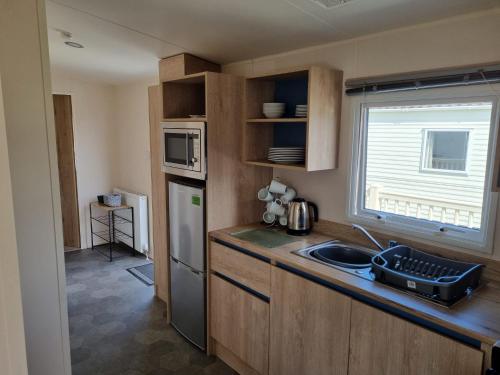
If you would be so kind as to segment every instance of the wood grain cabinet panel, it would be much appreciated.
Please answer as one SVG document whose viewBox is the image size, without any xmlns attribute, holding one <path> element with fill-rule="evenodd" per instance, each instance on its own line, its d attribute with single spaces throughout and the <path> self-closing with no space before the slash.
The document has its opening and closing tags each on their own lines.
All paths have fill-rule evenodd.
<svg viewBox="0 0 500 375">
<path fill-rule="evenodd" d="M 244 110 L 243 139 L 242 158 L 247 164 L 252 165 L 301 171 L 315 171 L 333 169 L 338 168 L 338 156 L 342 92 L 343 84 L 343 72 L 319 66 L 310 66 L 250 77 L 245 80 L 244 98 L 245 102 Z M 278 146 L 305 146 L 305 158 L 304 162 L 293 164 L 276 163 L 267 160 L 269 148 Z M 263 113 L 263 104 L 267 102 L 280 102 L 285 103 L 285 112 L 282 117 L 269 119 Z M 308 104 L 307 117 L 295 117 L 295 107 L 300 104 Z"/>
<path fill-rule="evenodd" d="M 307 374 L 322 375 L 343 375 L 348 373 L 348 357 L 351 299 L 332 290 L 283 270 L 273 267 L 272 271 L 270 352 L 270 375 L 303 375 Z"/>
<path fill-rule="evenodd" d="M 269 304 L 219 277 L 212 274 L 210 278 L 210 333 L 211 337 L 228 349 L 243 362 L 261 374 L 268 374 L 269 322 Z"/>
<path fill-rule="evenodd" d="M 161 112 L 161 91 L 160 86 L 148 86 L 149 110 L 150 134 L 151 166 L 151 184 L 152 192 L 151 196 L 153 239 L 153 249 L 155 280 L 155 288 L 156 296 L 163 300 L 167 305 L 168 315 L 170 310 L 169 301 L 169 273 L 168 250 L 168 225 L 167 214 L 168 200 L 166 188 L 166 176 L 161 170 L 162 153 L 161 142 L 162 137 L 160 124 Z"/>
<path fill-rule="evenodd" d="M 183 53 L 180 54 L 161 59 L 159 63 L 159 75 L 160 81 L 173 80 L 185 77 L 184 76 L 206 71 L 220 72 L 220 65 L 200 58 L 191 54 Z"/>
<path fill-rule="evenodd" d="M 402 375 L 479 375 L 482 371 L 483 352 L 394 316 L 354 300 L 352 306 L 349 366 L 349 375 Z"/>
<path fill-rule="evenodd" d="M 270 264 L 239 252 L 219 244 L 215 242 L 211 242 L 210 249 L 210 265 L 211 269 L 232 279 L 266 296 L 270 296 L 270 286 L 271 268 Z"/>
</svg>

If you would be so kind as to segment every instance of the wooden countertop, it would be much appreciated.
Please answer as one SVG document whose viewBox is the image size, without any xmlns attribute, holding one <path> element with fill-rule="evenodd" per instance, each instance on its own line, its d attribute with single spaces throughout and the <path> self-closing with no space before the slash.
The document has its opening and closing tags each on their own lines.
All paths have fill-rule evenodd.
<svg viewBox="0 0 500 375">
<path fill-rule="evenodd" d="M 462 300 L 450 308 L 442 307 L 433 303 L 423 300 L 377 282 L 366 280 L 362 278 L 334 268 L 326 266 L 291 253 L 291 252 L 333 239 L 334 237 L 315 233 L 302 237 L 297 237 L 297 241 L 276 248 L 265 248 L 232 236 L 231 233 L 250 228 L 264 228 L 259 224 L 238 226 L 210 232 L 210 237 L 242 248 L 270 259 L 272 263 L 278 262 L 331 283 L 349 290 L 363 296 L 426 320 L 489 345 L 493 345 L 500 340 L 500 287 L 490 281 L 474 292 L 471 296 Z"/>
</svg>

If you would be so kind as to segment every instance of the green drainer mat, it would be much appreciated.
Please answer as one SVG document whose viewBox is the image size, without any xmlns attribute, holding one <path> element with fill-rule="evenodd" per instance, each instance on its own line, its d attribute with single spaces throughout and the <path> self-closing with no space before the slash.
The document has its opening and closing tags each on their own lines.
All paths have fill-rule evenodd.
<svg viewBox="0 0 500 375">
<path fill-rule="evenodd" d="M 259 246 L 268 248 L 272 248 L 282 246 L 299 240 L 295 237 L 286 234 L 281 231 L 270 229 L 247 229 L 240 231 L 231 233 L 231 235 L 239 239 L 250 242 Z"/>
</svg>

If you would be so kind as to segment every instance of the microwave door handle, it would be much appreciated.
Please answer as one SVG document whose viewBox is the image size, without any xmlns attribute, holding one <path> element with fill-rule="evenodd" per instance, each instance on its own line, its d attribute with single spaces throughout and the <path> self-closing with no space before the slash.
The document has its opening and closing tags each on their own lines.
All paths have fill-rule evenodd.
<svg viewBox="0 0 500 375">
<path fill-rule="evenodd" d="M 186 163 L 186 167 L 189 167 L 189 135 L 190 134 L 186 133 L 186 145 L 185 149 L 186 153 L 185 161 Z"/>
<path fill-rule="evenodd" d="M 188 146 L 188 162 L 189 166 L 193 166 L 194 165 L 193 148 L 194 137 L 193 133 L 190 133 L 188 136 L 188 141 L 189 139 Z"/>
</svg>

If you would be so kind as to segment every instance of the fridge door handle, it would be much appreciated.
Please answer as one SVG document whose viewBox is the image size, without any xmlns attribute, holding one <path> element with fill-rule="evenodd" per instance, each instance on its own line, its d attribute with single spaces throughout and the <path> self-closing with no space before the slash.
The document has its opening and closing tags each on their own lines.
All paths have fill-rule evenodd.
<svg viewBox="0 0 500 375">
<path fill-rule="evenodd" d="M 188 265 L 181 261 L 173 257 L 170 259 L 176 263 L 181 264 L 189 270 L 190 272 L 195 274 L 199 276 L 205 276 L 205 272 L 197 270 Z"/>
<path fill-rule="evenodd" d="M 190 271 L 195 274 L 199 276 L 200 276 L 204 277 L 205 275 L 205 273 L 201 271 L 193 270 L 195 269 L 190 268 Z"/>
</svg>

